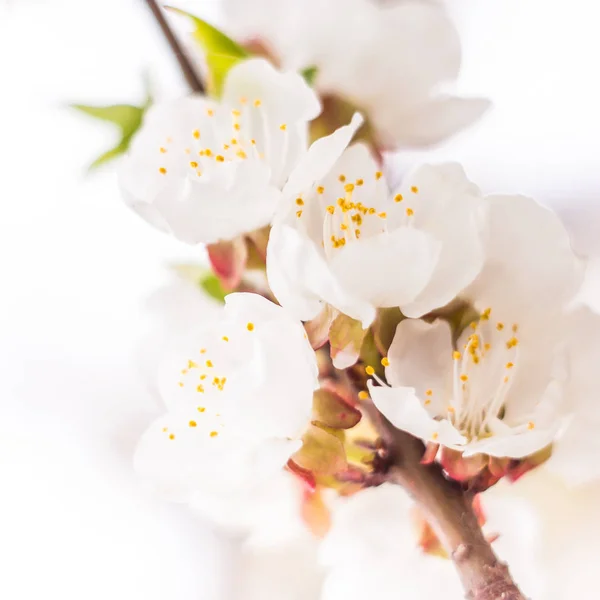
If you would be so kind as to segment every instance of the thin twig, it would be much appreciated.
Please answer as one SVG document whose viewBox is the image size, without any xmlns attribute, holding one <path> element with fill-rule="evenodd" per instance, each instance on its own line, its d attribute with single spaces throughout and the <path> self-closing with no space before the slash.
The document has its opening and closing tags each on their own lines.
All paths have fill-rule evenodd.
<svg viewBox="0 0 600 600">
<path fill-rule="evenodd" d="M 432 526 L 449 552 L 469 600 L 526 600 L 512 579 L 507 566 L 498 559 L 482 532 L 473 508 L 473 498 L 456 483 L 448 479 L 438 463 L 422 464 L 425 447 L 421 441 L 395 427 L 381 414 L 370 400 L 364 400 L 360 405 L 379 432 L 388 454 L 385 459 L 387 466 L 387 480 L 400 485 L 406 489 L 425 512 Z"/>
<path fill-rule="evenodd" d="M 186 81 L 193 92 L 202 93 L 205 91 L 204 85 L 193 65 L 166 19 L 162 10 L 155 0 L 144 0 L 153 14 L 178 62 L 179 66 Z"/>
</svg>

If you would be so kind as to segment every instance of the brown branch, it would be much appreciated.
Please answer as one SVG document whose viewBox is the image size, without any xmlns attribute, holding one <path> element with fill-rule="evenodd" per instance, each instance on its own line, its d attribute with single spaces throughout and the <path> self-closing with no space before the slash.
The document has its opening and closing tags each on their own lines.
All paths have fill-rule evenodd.
<svg viewBox="0 0 600 600">
<path fill-rule="evenodd" d="M 186 81 L 193 92 L 202 93 L 205 91 L 204 85 L 201 79 L 197 73 L 191 61 L 184 50 L 166 19 L 162 10 L 155 0 L 144 0 L 153 14 L 178 62 L 179 66 Z"/>
<path fill-rule="evenodd" d="M 400 485 L 408 491 L 427 515 L 438 536 L 450 554 L 469 600 L 526 600 L 512 580 L 507 566 L 498 559 L 482 532 L 473 509 L 472 496 L 464 492 L 458 484 L 446 478 L 439 464 L 435 463 L 427 465 L 420 463 L 426 448 L 421 441 L 406 433 L 395 428 L 377 409 L 369 399 L 360 404 L 379 431 L 387 453 L 383 458 L 388 467 L 387 480 Z"/>
</svg>

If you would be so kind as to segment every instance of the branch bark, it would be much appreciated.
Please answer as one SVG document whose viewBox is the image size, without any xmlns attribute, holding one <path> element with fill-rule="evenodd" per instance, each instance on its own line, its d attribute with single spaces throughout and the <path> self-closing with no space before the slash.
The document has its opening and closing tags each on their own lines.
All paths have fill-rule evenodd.
<svg viewBox="0 0 600 600">
<path fill-rule="evenodd" d="M 472 496 L 464 492 L 458 484 L 446 478 L 440 465 L 436 463 L 428 464 L 420 463 L 426 449 L 421 441 L 406 433 L 395 428 L 376 408 L 369 399 L 360 404 L 378 429 L 385 445 L 385 451 L 390 454 L 384 458 L 388 465 L 387 480 L 400 485 L 406 489 L 425 512 L 440 539 L 449 552 L 459 575 L 468 600 L 526 600 L 512 579 L 506 565 L 498 559 L 482 532 L 473 509 Z"/>
<path fill-rule="evenodd" d="M 193 92 L 202 93 L 205 91 L 204 85 L 193 65 L 166 19 L 162 10 L 155 0 L 145 0 L 162 31 L 174 55 L 177 60 L 182 73 L 187 83 Z"/>
</svg>

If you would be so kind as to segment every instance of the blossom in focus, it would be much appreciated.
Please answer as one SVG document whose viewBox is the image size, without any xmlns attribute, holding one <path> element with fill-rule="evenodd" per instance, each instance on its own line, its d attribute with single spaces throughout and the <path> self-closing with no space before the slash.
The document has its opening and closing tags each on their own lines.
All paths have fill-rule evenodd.
<svg viewBox="0 0 600 600">
<path fill-rule="evenodd" d="M 280 199 L 281 189 L 293 167 L 307 148 L 307 123 L 320 113 L 319 100 L 300 75 L 292 72 L 280 73 L 263 59 L 250 59 L 232 67 L 227 76 L 220 102 L 203 97 L 189 97 L 153 107 L 148 111 L 141 130 L 134 140 L 120 172 L 120 184 L 126 203 L 150 224 L 190 244 L 214 242 L 231 239 L 269 224 Z"/>
<path fill-rule="evenodd" d="M 480 274 L 461 296 L 479 313 L 456 339 L 449 323 L 440 319 L 430 323 L 408 319 L 400 322 L 386 360 L 386 378 L 389 385 L 374 386 L 370 381 L 370 391 L 377 406 L 395 426 L 425 440 L 464 452 L 465 456 L 481 453 L 489 456 L 520 458 L 534 453 L 550 444 L 558 433 L 573 375 L 569 373 L 565 349 L 569 334 L 570 303 L 581 282 L 580 262 L 571 249 L 568 236 L 557 216 L 527 197 L 491 196 L 486 198 L 488 218 L 485 264 Z"/>
<path fill-rule="evenodd" d="M 462 98 L 446 94 L 444 87 L 455 80 L 459 72 L 461 61 L 460 42 L 455 27 L 440 4 L 417 1 L 378 3 L 368 0 L 330 0 L 324 3 L 317 0 L 224 0 L 224 6 L 227 24 L 231 33 L 239 39 L 259 40 L 265 43 L 286 67 L 296 68 L 316 66 L 318 70 L 317 87 L 321 93 L 337 95 L 353 103 L 368 114 L 386 145 L 423 146 L 437 143 L 474 122 L 488 109 L 490 102 L 481 98 Z"/>
<path fill-rule="evenodd" d="M 313 392 L 317 384 L 316 360 L 301 324 L 291 319 L 282 308 L 255 294 L 230 294 L 221 315 L 178 341 L 167 355 L 159 373 L 159 388 L 169 411 L 153 423 L 143 436 L 136 451 L 135 464 L 137 471 L 169 499 L 190 504 L 220 524 L 233 528 L 245 529 L 250 521 L 266 521 L 264 511 L 270 497 L 297 497 L 300 503 L 300 491 L 292 489 L 296 482 L 281 470 L 291 455 L 302 445 L 300 438 L 311 417 Z"/>
<path fill-rule="evenodd" d="M 398 189 L 390 191 L 385 178 L 364 144 L 347 145 L 362 121 L 357 114 L 350 124 L 315 142 L 290 177 L 284 191 L 287 201 L 275 220 L 267 250 L 267 273 L 270 286 L 280 303 L 302 320 L 311 320 L 328 304 L 367 326 L 373 321 L 377 307 L 400 307 L 406 315 L 417 317 L 449 302 L 477 276 L 483 262 L 483 249 L 480 237 L 482 204 L 479 190 L 466 177 L 461 167 L 454 164 L 420 167 L 407 177 Z"/>
</svg>

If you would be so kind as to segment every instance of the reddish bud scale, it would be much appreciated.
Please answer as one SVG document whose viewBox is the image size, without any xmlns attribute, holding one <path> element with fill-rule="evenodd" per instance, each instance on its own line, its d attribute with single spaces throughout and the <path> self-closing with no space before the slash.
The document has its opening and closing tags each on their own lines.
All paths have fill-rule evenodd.
<svg viewBox="0 0 600 600">
<path fill-rule="evenodd" d="M 207 245 L 207 250 L 210 262 L 214 272 L 224 289 L 229 290 L 234 290 L 240 285 L 248 257 L 248 252 L 245 240 L 239 237 L 237 240 L 221 242 Z"/>
</svg>

